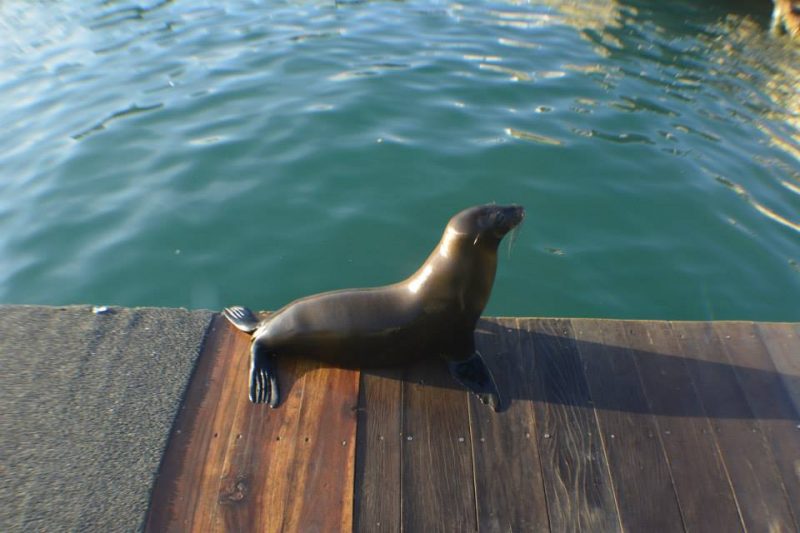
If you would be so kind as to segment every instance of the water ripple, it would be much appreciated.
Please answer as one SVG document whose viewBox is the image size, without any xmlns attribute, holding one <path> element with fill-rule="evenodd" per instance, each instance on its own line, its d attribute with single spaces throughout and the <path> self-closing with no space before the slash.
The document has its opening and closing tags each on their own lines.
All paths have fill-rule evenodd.
<svg viewBox="0 0 800 533">
<path fill-rule="evenodd" d="M 757 16 L 727 15 L 719 6 L 646 2 L 633 6 L 602 0 L 483 1 L 442 4 L 427 2 L 255 2 L 236 0 L 222 4 L 136 1 L 87 3 L 12 0 L 0 3 L 0 169 L 0 301 L 58 303 L 97 301 L 124 304 L 217 306 L 231 301 L 268 308 L 315 290 L 393 281 L 413 270 L 436 240 L 447 215 L 465 205 L 493 200 L 526 203 L 533 217 L 529 228 L 519 237 L 513 262 L 502 261 L 489 313 L 682 318 L 733 317 L 800 319 L 787 300 L 800 298 L 798 224 L 800 208 L 800 50 L 770 37 Z"/>
<path fill-rule="evenodd" d="M 139 106 L 134 104 L 124 109 L 114 112 L 96 124 L 72 136 L 73 139 L 80 140 L 89 135 L 104 130 L 109 123 L 117 119 L 163 108 L 162 102 L 148 106 Z"/>
<path fill-rule="evenodd" d="M 742 186 L 729 180 L 721 176 L 715 176 L 715 180 L 733 191 L 742 198 L 758 212 L 773 221 L 797 232 L 800 232 L 800 222 L 795 222 L 788 219 L 754 199 L 752 195 Z"/>
<path fill-rule="evenodd" d="M 621 144 L 639 143 L 651 145 L 656 144 L 646 136 L 641 134 L 631 133 L 618 133 L 620 134 L 604 132 L 594 129 L 574 129 L 573 132 L 580 136 L 585 137 L 598 138 L 603 140 Z"/>
<path fill-rule="evenodd" d="M 559 146 L 564 145 L 563 141 L 550 137 L 536 133 L 512 128 L 506 128 L 505 130 L 506 134 L 514 138 L 527 141 L 546 145 Z"/>
</svg>

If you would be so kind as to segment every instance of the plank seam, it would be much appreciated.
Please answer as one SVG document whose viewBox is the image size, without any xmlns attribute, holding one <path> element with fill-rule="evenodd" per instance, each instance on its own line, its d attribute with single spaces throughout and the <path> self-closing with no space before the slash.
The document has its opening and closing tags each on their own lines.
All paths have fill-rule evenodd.
<svg viewBox="0 0 800 533">
<path fill-rule="evenodd" d="M 545 485 L 545 475 L 538 438 L 539 432 L 535 409 L 531 409 L 532 421 L 532 434 L 534 439 L 536 439 L 537 453 L 540 475 L 542 483 L 542 493 L 544 500 L 548 524 L 548 531 L 552 531 L 552 522 L 550 514 L 550 505 L 548 501 L 547 492 Z M 514 318 L 518 334 L 518 340 L 521 346 L 522 325 L 519 318 Z M 535 365 L 536 355 L 535 343 L 529 337 L 531 354 L 534 359 L 534 370 L 538 370 Z M 525 332 L 528 337 L 533 333 L 526 329 Z"/>
<path fill-rule="evenodd" d="M 301 378 L 300 404 L 298 408 L 296 420 L 294 422 L 296 438 L 303 438 L 299 433 L 300 423 L 304 415 L 305 395 L 305 390 L 308 379 L 308 372 Z M 296 487 L 297 468 L 292 468 L 291 475 L 291 482 L 287 484 L 285 493 L 284 502 L 292 501 L 290 493 L 293 487 Z M 286 524 L 287 516 L 289 511 L 288 503 L 284 505 L 284 512 L 282 513 L 279 531 L 286 531 Z M 291 457 L 287 456 L 287 464 L 293 465 L 297 454 L 298 445 L 292 451 Z M 298 386 L 296 381 L 294 386 Z"/>
<path fill-rule="evenodd" d="M 729 349 L 727 344 L 712 325 L 711 332 L 719 341 L 723 349 L 722 351 L 728 363 L 733 370 L 734 377 L 742 392 L 742 397 L 753 415 L 752 422 L 758 426 L 762 445 L 771 460 L 770 463 L 773 467 L 773 474 L 779 483 L 795 526 L 800 532 L 800 527 L 797 522 L 797 518 L 782 475 L 773 451 L 772 447 L 767 440 L 767 433 L 761 425 L 761 421 L 756 415 L 756 411 L 752 405 L 741 378 L 736 369 L 738 365 L 734 363 L 729 353 Z M 754 323 L 750 322 L 752 330 L 758 341 L 763 347 L 765 352 L 769 355 L 768 350 L 759 335 Z"/>
<path fill-rule="evenodd" d="M 212 372 L 209 376 L 209 381 L 213 376 L 213 372 L 220 359 L 224 358 L 223 349 L 225 345 L 222 341 L 226 333 L 226 322 L 221 315 L 217 315 L 215 329 L 216 337 L 217 341 L 213 347 L 213 351 Z M 208 402 L 209 410 L 214 415 L 209 418 L 211 430 L 218 427 L 220 417 L 224 418 L 222 411 L 218 409 L 218 403 L 212 406 Z M 202 452 L 197 456 L 204 461 L 208 461 L 208 457 L 212 446 L 212 441 L 206 438 L 205 442 L 201 442 L 199 448 Z M 194 529 L 198 518 L 197 513 L 193 511 L 190 517 L 191 521 L 187 529 Z M 194 507 L 198 505 L 202 498 L 201 491 L 193 491 L 192 497 L 195 503 Z M 224 372 L 220 372 L 216 379 L 221 383 L 225 383 L 229 376 Z M 198 482 L 201 486 L 205 486 L 207 479 L 207 474 L 203 471 Z M 198 406 L 198 410 L 207 402 L 207 397 L 205 394 Z M 216 507 L 210 509 L 210 516 L 212 520 L 215 518 Z M 206 385 L 206 395 L 210 385 Z M 221 392 L 217 399 L 222 398 Z"/>
<path fill-rule="evenodd" d="M 222 459 L 222 467 L 219 472 L 219 477 L 215 482 L 214 501 L 217 502 L 222 486 L 222 482 L 225 475 L 225 470 L 229 457 L 228 451 L 231 447 L 231 433 L 225 436 L 224 440 L 220 440 L 218 446 L 220 446 Z M 229 418 L 223 410 L 219 409 L 219 405 L 214 405 L 214 415 L 211 425 L 212 429 L 217 428 L 220 419 Z M 216 524 L 218 519 L 219 510 L 219 505 L 210 505 L 208 513 L 211 524 Z M 227 331 L 229 335 L 238 335 L 239 331 L 233 331 L 220 313 L 219 318 L 222 330 Z M 235 374 L 228 372 L 224 372 L 221 376 L 222 383 L 235 382 Z M 230 418 L 230 430 L 236 427 L 236 423 L 240 418 L 238 410 Z M 237 354 L 232 354 L 228 353 L 218 353 L 217 355 L 223 359 L 227 357 L 229 362 Z M 211 447 L 211 442 L 209 439 L 209 444 L 203 459 L 208 460 L 208 451 Z M 211 480 L 209 480 L 209 486 L 213 486 Z M 195 518 L 194 512 L 191 518 Z"/>
<path fill-rule="evenodd" d="M 685 514 L 674 478 L 673 467 L 663 439 L 662 430 L 655 412 L 652 402 L 648 394 L 639 364 L 631 352 L 631 348 L 626 346 L 626 351 L 631 358 L 636 371 L 637 377 L 641 390 L 649 409 L 651 418 L 655 426 L 659 443 L 669 474 L 674 496 L 678 509 L 684 531 L 688 531 Z M 627 328 L 623 330 L 629 345 L 630 345 Z M 648 330 L 647 337 L 651 344 L 653 344 L 652 338 Z"/>
<path fill-rule="evenodd" d="M 590 400 L 592 412 L 599 435 L 601 446 L 605 461 L 606 468 L 611 485 L 611 492 L 615 505 L 617 520 L 621 531 L 624 531 L 619 503 L 618 500 L 616 483 L 612 474 L 607 449 L 605 438 L 603 434 L 603 430 L 592 395 L 588 377 L 587 378 L 579 343 L 576 337 L 572 319 L 567 321 L 571 335 L 571 339 L 574 345 L 579 358 L 581 373 L 586 384 L 586 390 Z"/>
<path fill-rule="evenodd" d="M 788 388 L 785 378 L 785 374 L 779 369 L 779 362 L 776 360 L 772 349 L 770 349 L 770 344 L 764 338 L 764 328 L 767 323 L 757 323 L 755 329 L 757 336 L 766 349 L 770 359 L 778 375 L 779 375 L 782 388 L 789 400 L 794 412 L 796 420 L 800 420 L 800 406 L 796 405 L 792 399 L 792 395 Z"/>
<path fill-rule="evenodd" d="M 355 427 L 352 436 L 352 451 L 351 472 L 349 489 L 349 493 L 351 497 L 351 501 L 350 510 L 351 508 L 349 530 L 354 531 L 355 518 L 356 482 L 356 478 L 358 470 L 356 466 L 358 458 L 358 447 L 359 411 L 362 387 L 362 379 L 363 373 L 359 369 L 356 381 L 355 406 L 352 408 L 355 419 Z"/>
<path fill-rule="evenodd" d="M 399 436 L 400 444 L 399 455 L 400 465 L 399 480 L 400 508 L 399 510 L 400 532 L 403 533 L 405 524 L 404 511 L 404 483 L 403 485 L 405 464 L 404 463 L 404 440 L 403 435 L 405 428 L 405 410 L 404 406 L 405 398 L 406 378 L 409 376 L 405 370 L 401 373 L 402 379 L 400 389 L 400 432 Z"/>
<path fill-rule="evenodd" d="M 354 471 L 353 476 L 353 493 L 352 510 L 351 531 L 355 531 L 356 527 L 356 518 L 360 514 L 358 511 L 361 506 L 361 497 L 355 493 L 355 480 L 360 470 L 363 471 L 363 468 L 359 468 L 359 445 L 363 440 L 361 431 L 363 418 L 362 420 L 361 411 L 365 408 L 365 400 L 362 385 L 364 377 L 363 373 L 359 372 L 357 399 L 356 402 L 356 418 L 355 445 L 356 449 L 353 464 Z M 365 427 L 363 431 L 367 431 Z"/>
<path fill-rule="evenodd" d="M 228 452 L 231 448 L 231 442 L 228 437 L 224 449 L 222 467 L 219 472 L 219 476 L 216 489 L 214 493 L 216 502 L 223 491 L 223 483 L 226 476 L 232 473 L 231 466 L 231 461 L 233 457 L 233 453 Z M 242 452 L 245 457 L 250 457 L 249 451 L 252 445 L 252 434 L 254 425 L 251 420 L 247 428 L 247 434 L 242 436 L 244 440 L 244 449 Z M 244 414 L 241 409 L 237 409 L 233 414 L 231 424 L 231 429 L 239 427 Z M 218 525 L 220 510 L 220 505 L 214 505 L 211 509 L 211 524 Z M 232 354 L 235 358 L 238 354 Z"/>
<path fill-rule="evenodd" d="M 731 492 L 740 521 L 742 531 L 746 532 L 747 529 L 740 503 L 730 475 L 727 463 L 721 449 L 717 432 L 713 425 L 707 412 L 705 404 L 699 390 L 694 376 L 692 370 L 686 362 L 684 347 L 685 343 L 681 341 L 681 336 L 676 333 L 671 320 L 668 325 L 673 336 L 676 340 L 681 353 L 684 357 L 683 361 L 687 371 L 688 378 L 698 400 L 698 404 L 703 411 L 710 434 L 713 438 L 713 442 Z"/>
<path fill-rule="evenodd" d="M 468 421 L 469 439 L 471 451 L 472 471 L 473 493 L 473 498 L 475 509 L 475 530 L 479 532 L 480 526 L 477 481 L 476 467 L 474 439 L 473 423 L 472 418 L 472 406 L 470 400 L 470 393 L 465 393 L 465 399 L 467 407 Z"/>
</svg>

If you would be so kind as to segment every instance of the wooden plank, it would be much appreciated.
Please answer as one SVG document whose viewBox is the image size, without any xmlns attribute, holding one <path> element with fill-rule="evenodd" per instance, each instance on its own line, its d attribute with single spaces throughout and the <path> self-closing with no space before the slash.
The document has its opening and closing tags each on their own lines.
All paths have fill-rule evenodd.
<svg viewBox="0 0 800 533">
<path fill-rule="evenodd" d="M 360 388 L 355 487 L 354 527 L 356 531 L 373 532 L 399 532 L 401 523 L 401 451 L 403 368 L 362 371 Z"/>
<path fill-rule="evenodd" d="M 495 415 L 452 380 L 441 361 L 428 361 L 408 368 L 366 373 L 325 368 L 304 360 L 278 361 L 284 403 L 274 411 L 247 401 L 248 338 L 216 316 L 191 381 L 182 410 L 175 424 L 154 490 L 146 527 L 148 531 L 218 531 L 339 530 L 380 531 L 636 530 L 736 531 L 744 528 L 796 531 L 800 483 L 800 433 L 797 429 L 800 397 L 800 333 L 796 324 L 619 322 L 598 320 L 512 319 L 481 321 L 477 343 L 494 373 L 509 408 Z"/>
<path fill-rule="evenodd" d="M 188 387 L 184 404 L 173 428 L 153 491 L 146 526 L 146 531 L 186 531 L 194 529 L 196 523 L 211 523 L 211 510 L 202 500 L 203 491 L 195 489 L 207 486 L 209 479 L 204 469 L 207 456 L 214 455 L 220 444 L 219 431 L 215 429 L 214 420 L 217 405 L 221 403 L 226 381 L 232 374 L 227 372 L 226 365 L 230 354 L 246 349 L 247 343 L 227 327 L 223 318 L 218 316 L 213 319 L 209 332 Z"/>
<path fill-rule="evenodd" d="M 800 420 L 800 325 L 784 323 L 780 324 L 763 324 L 758 324 L 758 332 L 762 340 L 767 347 L 770 355 L 786 390 L 792 401 L 795 410 Z"/>
<path fill-rule="evenodd" d="M 187 394 L 186 407 L 176 422 L 153 495 L 147 526 L 147 531 L 277 531 L 282 529 L 349 530 L 351 526 L 358 372 L 322 368 L 316 363 L 301 360 L 279 361 L 277 365 L 283 403 L 275 410 L 251 404 L 247 397 L 247 380 L 249 361 L 249 337 L 229 326 L 224 319 L 216 317 Z"/>
<path fill-rule="evenodd" d="M 794 531 L 794 522 L 784 488 L 771 453 L 753 413 L 738 382 L 733 368 L 727 360 L 724 349 L 714 334 L 710 324 L 701 322 L 672 323 L 673 330 L 677 333 L 683 354 L 687 359 L 688 367 L 705 412 L 710 419 L 739 507 L 745 527 L 750 530 Z"/>
<path fill-rule="evenodd" d="M 682 531 L 684 527 L 665 452 L 661 443 L 657 424 L 649 410 L 634 358 L 626 346 L 625 322 L 601 320 L 572 320 L 572 326 L 594 404 L 614 486 L 623 528 L 630 531 Z"/>
<path fill-rule="evenodd" d="M 793 515 L 795 529 L 800 531 L 797 512 L 800 508 L 800 432 L 797 427 L 798 419 L 791 400 L 783 386 L 782 380 L 775 367 L 753 323 L 747 322 L 718 322 L 713 324 L 714 333 L 723 346 L 745 396 L 776 462 L 778 472 L 787 494 L 790 510 Z"/>
<path fill-rule="evenodd" d="M 228 432 L 226 453 L 218 490 L 219 508 L 215 514 L 214 529 L 221 531 L 265 530 L 274 531 L 281 528 L 286 514 L 287 498 L 286 494 L 290 489 L 291 463 L 296 446 L 300 411 L 302 406 L 305 381 L 296 379 L 315 366 L 307 361 L 293 360 L 277 365 L 282 402 L 278 410 L 265 409 L 263 405 L 250 405 L 244 393 L 244 398 L 238 398 L 239 405 L 227 414 L 233 421 L 232 431 Z M 247 389 L 248 367 L 245 347 L 245 352 L 239 352 L 241 361 L 236 368 L 231 367 L 230 371 L 239 375 L 233 387 L 237 389 L 240 397 Z M 214 502 L 210 501 L 204 505 L 213 506 Z"/>
<path fill-rule="evenodd" d="M 742 531 L 742 526 L 733 492 L 722 460 L 718 453 L 716 440 L 690 376 L 676 339 L 667 322 L 630 322 L 625 323 L 625 336 L 642 382 L 647 403 L 641 407 L 655 415 L 659 438 L 666 453 L 668 462 L 685 527 L 689 531 L 727 532 Z"/>
<path fill-rule="evenodd" d="M 520 342 L 519 327 L 516 319 L 480 320 L 476 333 L 476 344 L 487 365 L 492 370 L 507 409 L 497 414 L 482 404 L 475 395 L 471 395 L 469 404 L 479 530 L 487 532 L 530 531 L 545 531 L 550 529 L 536 436 L 537 432 L 534 410 L 534 401 L 536 397 L 535 360 L 533 352 L 523 352 Z"/>
<path fill-rule="evenodd" d="M 610 531 L 621 530 L 611 479 L 603 449 L 591 399 L 568 321 L 552 319 L 522 321 L 528 332 L 521 337 L 525 353 L 535 353 L 537 386 L 542 393 L 542 401 L 536 403 L 535 410 L 538 431 L 537 438 L 542 467 L 551 531 Z"/>
<path fill-rule="evenodd" d="M 306 376 L 295 451 L 291 467 L 291 483 L 286 497 L 288 508 L 282 529 L 290 531 L 352 531 L 352 522 L 358 390 L 358 372 L 342 369 L 320 367 Z"/>
<path fill-rule="evenodd" d="M 402 531 L 471 531 L 476 529 L 476 507 L 467 403 L 467 393 L 450 376 L 442 360 L 422 361 L 407 369 L 403 386 L 402 481 Z"/>
</svg>

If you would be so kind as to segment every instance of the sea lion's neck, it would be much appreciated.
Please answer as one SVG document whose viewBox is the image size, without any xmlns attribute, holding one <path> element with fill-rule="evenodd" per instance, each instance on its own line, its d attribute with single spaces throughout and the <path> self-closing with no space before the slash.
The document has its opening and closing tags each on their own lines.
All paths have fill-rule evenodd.
<svg viewBox="0 0 800 533">
<path fill-rule="evenodd" d="M 405 285 L 408 290 L 426 303 L 426 307 L 461 311 L 471 315 L 479 316 L 488 301 L 495 275 L 497 261 L 496 248 L 489 243 L 470 242 L 452 229 L 448 228 L 437 246 L 416 273 L 406 280 Z"/>
</svg>

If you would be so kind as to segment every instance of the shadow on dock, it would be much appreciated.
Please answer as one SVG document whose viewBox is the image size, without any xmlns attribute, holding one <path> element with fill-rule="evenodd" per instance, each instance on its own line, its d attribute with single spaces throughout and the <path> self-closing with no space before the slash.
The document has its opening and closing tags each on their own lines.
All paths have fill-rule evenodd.
<svg viewBox="0 0 800 533">
<path fill-rule="evenodd" d="M 628 344 L 608 344 L 576 338 L 569 321 L 558 321 L 559 326 L 539 331 L 517 326 L 514 320 L 481 321 L 476 331 L 476 345 L 494 374 L 503 399 L 503 411 L 507 410 L 511 402 L 525 401 L 553 403 L 609 410 L 679 417 L 797 420 L 787 390 L 800 390 L 800 376 L 777 372 L 753 323 L 729 323 L 727 327 L 751 336 L 749 351 L 741 353 L 741 339 L 737 336 L 733 341 L 737 346 L 726 346 L 726 338 L 720 338 L 706 323 L 661 324 L 662 344 L 651 350 L 633 348 Z M 465 390 L 449 374 L 443 360 L 421 361 L 407 367 L 361 370 L 361 376 L 411 382 L 434 388 Z M 749 403 L 718 395 L 731 392 L 770 389 L 773 400 L 755 412 Z M 281 387 L 288 394 L 303 375 L 291 370 L 281 372 Z M 740 364 L 730 363 L 730 349 L 742 360 Z M 673 397 L 673 401 L 659 401 L 649 395 L 665 398 Z M 627 334 L 635 339 L 637 332 L 630 328 Z M 279 360 L 278 365 L 284 367 L 291 362 Z M 603 321 L 607 332 L 609 321 Z M 651 344 L 653 339 L 640 339 Z"/>
<path fill-rule="evenodd" d="M 475 339 L 504 396 L 505 411 L 495 413 L 451 379 L 442 360 L 425 361 L 408 367 L 362 371 L 332 368 L 304 359 L 277 360 L 283 403 L 274 410 L 247 400 L 249 337 L 216 317 L 172 435 L 152 497 L 146 530 L 228 530 L 485 531 L 608 531 L 761 530 L 766 523 L 775 530 L 796 530 L 800 495 L 800 465 L 798 325 L 743 322 L 662 322 L 579 319 L 489 319 L 480 321 Z"/>
</svg>

